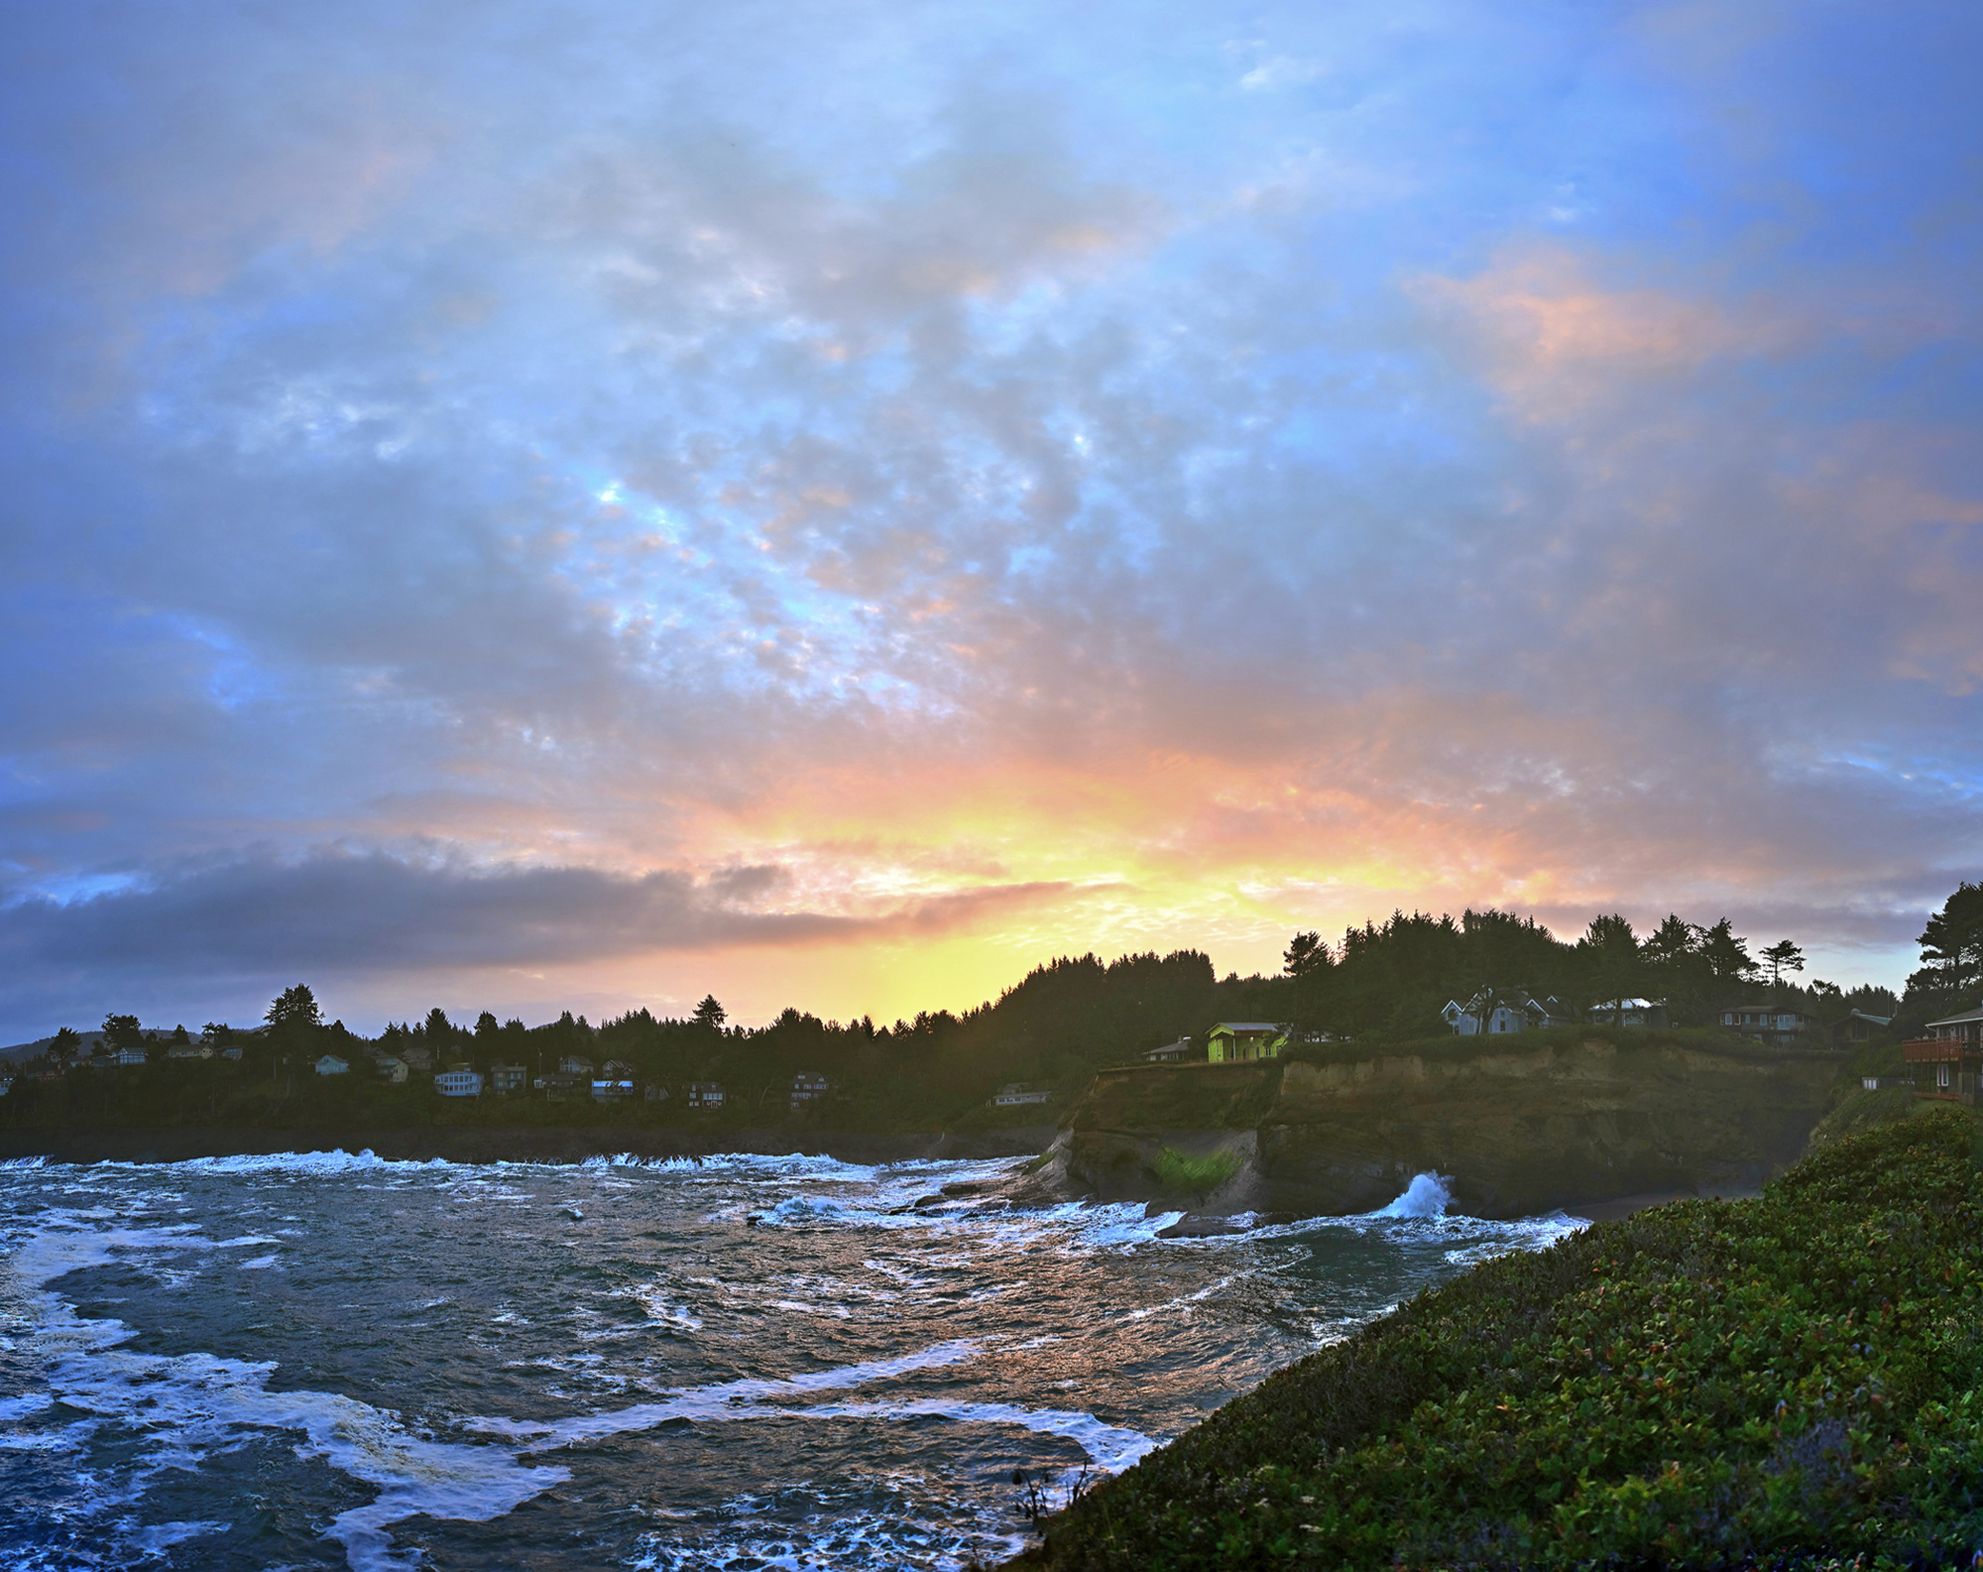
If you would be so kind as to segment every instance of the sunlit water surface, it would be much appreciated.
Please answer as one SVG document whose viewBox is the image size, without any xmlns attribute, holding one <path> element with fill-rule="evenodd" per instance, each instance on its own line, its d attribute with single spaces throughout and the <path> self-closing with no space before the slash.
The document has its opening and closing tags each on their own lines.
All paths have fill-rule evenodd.
<svg viewBox="0 0 1983 1572">
<path fill-rule="evenodd" d="M 1024 1542 L 1014 1470 L 1063 1479 L 1124 1468 L 1269 1372 L 1487 1255 L 1544 1245 L 1580 1225 L 1562 1216 L 1501 1224 L 1443 1215 L 1443 1189 L 1424 1175 L 1393 1206 L 1366 1217 L 1263 1225 L 1211 1239 L 1159 1239 L 1176 1214 L 1089 1203 L 1028 1210 L 941 1189 L 1009 1173 L 1012 1162 L 915 1162 L 876 1167 L 801 1156 L 567 1165 L 411 1163 L 316 1153 L 147 1165 L 0 1164 L 0 1566 L 11 1568 L 938 1568 L 996 1559 Z"/>
</svg>

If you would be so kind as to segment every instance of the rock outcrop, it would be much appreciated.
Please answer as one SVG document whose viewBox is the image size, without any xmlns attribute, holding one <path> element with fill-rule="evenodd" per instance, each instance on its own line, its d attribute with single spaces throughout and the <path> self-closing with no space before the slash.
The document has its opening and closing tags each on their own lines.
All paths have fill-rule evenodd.
<svg viewBox="0 0 1983 1572">
<path fill-rule="evenodd" d="M 1433 1170 L 1449 1177 L 1455 1207 L 1478 1216 L 1513 1216 L 1648 1192 L 1728 1192 L 1752 1188 L 1797 1158 L 1833 1096 L 1843 1060 L 1829 1051 L 1771 1049 L 1696 1033 L 1597 1032 L 1363 1056 L 1337 1048 L 1321 1059 L 1232 1066 L 1143 1067 L 1104 1071 L 1069 1116 L 1035 1182 L 1110 1199 L 1148 1198 L 1210 1211 L 1256 1210 L 1317 1214 L 1368 1211 L 1399 1195 L 1414 1173 Z M 1159 1176 L 1180 1171 L 1209 1172 L 1217 1181 L 1203 1194 L 1180 1194 Z"/>
</svg>

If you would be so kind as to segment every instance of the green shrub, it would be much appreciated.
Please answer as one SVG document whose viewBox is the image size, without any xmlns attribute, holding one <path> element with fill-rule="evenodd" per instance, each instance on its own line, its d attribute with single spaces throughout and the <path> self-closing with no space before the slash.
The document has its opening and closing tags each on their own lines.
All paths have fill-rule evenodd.
<svg viewBox="0 0 1983 1572">
<path fill-rule="evenodd" d="M 1218 1152 L 1200 1157 L 1190 1157 L 1165 1145 L 1153 1165 L 1153 1171 L 1160 1185 L 1172 1193 L 1200 1196 L 1210 1193 L 1231 1178 L 1238 1170 L 1241 1160 L 1232 1152 Z"/>
<path fill-rule="evenodd" d="M 1597 1226 L 1538 1254 L 1501 1258 L 1422 1296 L 1349 1340 L 1294 1364 L 1049 1523 L 1047 1545 L 1024 1559 L 1054 1568 L 1968 1566 L 1983 1531 L 1983 1195 L 1971 1116 L 1946 1107 L 1829 1143 L 1748 1202 L 1684 1201 Z"/>
</svg>

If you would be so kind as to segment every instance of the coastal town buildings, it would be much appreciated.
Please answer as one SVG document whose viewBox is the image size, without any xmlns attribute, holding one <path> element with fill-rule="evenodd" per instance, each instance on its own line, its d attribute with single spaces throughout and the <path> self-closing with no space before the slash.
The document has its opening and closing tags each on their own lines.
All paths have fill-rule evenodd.
<svg viewBox="0 0 1983 1572">
<path fill-rule="evenodd" d="M 1220 1022 L 1208 1032 L 1207 1061 L 1213 1063 L 1238 1063 L 1278 1057 L 1287 1042 L 1287 1030 L 1278 1024 L 1262 1022 Z"/>
<path fill-rule="evenodd" d="M 1451 1031 L 1460 1036 L 1507 1034 L 1571 1024 L 1571 1012 L 1554 997 L 1539 999 L 1524 989 L 1482 988 L 1466 1001 L 1449 1000 L 1440 1015 Z"/>
<path fill-rule="evenodd" d="M 1594 1024 L 1610 1024 L 1637 1029 L 1664 1028 L 1668 1023 L 1666 1001 L 1634 997 L 1601 1001 L 1588 1007 L 1587 1017 Z"/>
<path fill-rule="evenodd" d="M 724 1106 L 725 1098 L 724 1088 L 720 1083 L 712 1081 L 691 1081 L 685 1088 L 685 1104 L 692 1110 L 714 1110 Z"/>
<path fill-rule="evenodd" d="M 991 1106 L 1000 1107 L 1024 1106 L 1044 1104 L 1049 1101 L 1050 1094 L 1047 1089 L 1025 1083 L 1007 1083 L 990 1098 Z"/>
<path fill-rule="evenodd" d="M 797 1072 L 793 1077 L 790 1091 L 789 1108 L 795 1112 L 807 1107 L 825 1097 L 830 1089 L 830 1081 L 825 1075 L 814 1072 Z"/>
<path fill-rule="evenodd" d="M 433 1082 L 436 1092 L 443 1096 L 455 1098 L 479 1097 L 483 1092 L 484 1078 L 478 1071 L 464 1067 L 452 1067 L 434 1075 Z"/>
<path fill-rule="evenodd" d="M 1764 1003 L 1738 1003 L 1725 1006 L 1717 1013 L 1719 1025 L 1772 1046 L 1787 1046 L 1796 1043 L 1811 1028 L 1809 1017 L 1799 1008 L 1786 1004 Z"/>
<path fill-rule="evenodd" d="M 499 1064 L 491 1066 L 488 1072 L 488 1088 L 497 1095 L 506 1095 L 524 1090 L 528 1079 L 528 1071 L 524 1066 L 516 1064 Z"/>
<path fill-rule="evenodd" d="M 1193 1045 L 1190 1036 L 1182 1036 L 1175 1040 L 1146 1051 L 1141 1057 L 1148 1062 L 1161 1064 L 1185 1062 L 1194 1057 Z"/>
<path fill-rule="evenodd" d="M 326 1054 L 319 1057 L 314 1064 L 315 1073 L 319 1076 L 334 1076 L 347 1074 L 350 1067 L 348 1061 L 338 1055 Z"/>
<path fill-rule="evenodd" d="M 1918 1095 L 1948 1100 L 1975 1102 L 1983 1079 L 1983 1006 L 1927 1022 L 1921 1037 L 1902 1042 L 1902 1058 L 1915 1072 Z"/>
</svg>

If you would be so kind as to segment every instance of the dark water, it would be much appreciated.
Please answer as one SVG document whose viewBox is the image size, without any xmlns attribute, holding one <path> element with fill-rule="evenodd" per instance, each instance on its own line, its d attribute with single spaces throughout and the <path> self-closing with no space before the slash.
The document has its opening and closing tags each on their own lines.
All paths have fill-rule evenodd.
<svg viewBox="0 0 1983 1572">
<path fill-rule="evenodd" d="M 1155 1237 L 1174 1216 L 1085 1203 L 1025 1212 L 971 1197 L 908 1211 L 945 1185 L 1001 1175 L 1008 1163 L 913 1163 L 871 1168 L 808 1157 L 569 1165 L 416 1164 L 323 1153 L 150 1165 L 0 1165 L 0 1566 L 10 1568 L 570 1568 L 955 1567 L 1022 1543 L 1013 1471 L 1117 1471 L 1279 1366 L 1488 1254 L 1545 1244 L 1577 1225 L 1563 1217 L 1502 1224 L 1442 1216 L 1441 1187 L 1425 1177 L 1386 1212 L 1182 1241 Z"/>
</svg>

